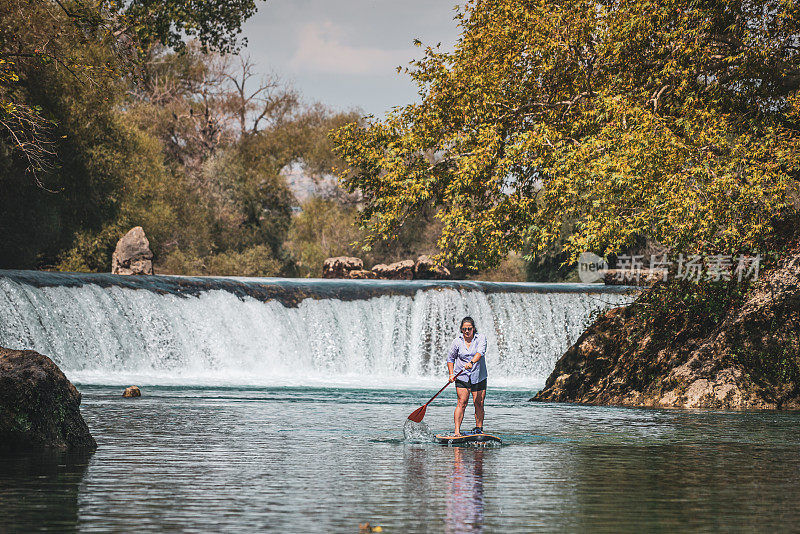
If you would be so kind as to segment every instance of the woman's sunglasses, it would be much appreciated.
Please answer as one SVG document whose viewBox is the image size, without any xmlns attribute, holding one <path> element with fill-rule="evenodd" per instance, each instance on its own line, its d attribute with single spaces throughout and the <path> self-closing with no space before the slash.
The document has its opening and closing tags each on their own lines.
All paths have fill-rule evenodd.
<svg viewBox="0 0 800 534">
<path fill-rule="evenodd" d="M 471 327 L 465 327 L 460 330 L 463 332 L 468 332 L 473 330 L 475 328 Z"/>
</svg>

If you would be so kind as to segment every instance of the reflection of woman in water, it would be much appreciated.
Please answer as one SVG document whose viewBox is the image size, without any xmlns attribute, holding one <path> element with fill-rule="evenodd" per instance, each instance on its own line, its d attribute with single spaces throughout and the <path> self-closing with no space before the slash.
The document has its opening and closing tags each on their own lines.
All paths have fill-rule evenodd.
<svg viewBox="0 0 800 534">
<path fill-rule="evenodd" d="M 454 414 L 455 436 L 461 436 L 460 428 L 471 391 L 473 399 L 476 424 L 471 433 L 483 433 L 484 405 L 487 380 L 487 372 L 484 358 L 487 346 L 486 337 L 478 332 L 473 319 L 468 316 L 461 320 L 460 334 L 454 339 L 449 352 L 447 363 L 451 382 L 456 381 L 457 403 Z M 455 375 L 463 369 L 465 370 L 456 380 Z"/>
<path fill-rule="evenodd" d="M 453 447 L 454 467 L 450 485 L 450 490 L 446 503 L 445 532 L 461 533 L 468 532 L 483 532 L 484 510 L 483 479 L 483 449 L 467 449 L 460 447 Z"/>
</svg>

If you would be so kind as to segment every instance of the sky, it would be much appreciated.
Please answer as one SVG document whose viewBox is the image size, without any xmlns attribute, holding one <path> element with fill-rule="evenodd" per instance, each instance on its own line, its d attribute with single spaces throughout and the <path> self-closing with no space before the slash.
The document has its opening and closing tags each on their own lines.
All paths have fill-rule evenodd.
<svg viewBox="0 0 800 534">
<path fill-rule="evenodd" d="M 418 100 L 417 89 L 408 74 L 396 72 L 397 66 L 406 66 L 410 60 L 421 57 L 425 46 L 440 43 L 443 50 L 452 50 L 458 35 L 458 28 L 453 18 L 456 1 L 444 0 L 269 0 L 257 2 L 258 12 L 244 24 L 243 35 L 249 41 L 242 55 L 249 55 L 260 72 L 275 74 L 298 90 L 306 102 L 321 102 L 335 109 L 344 111 L 356 108 L 380 118 L 394 106 L 401 106 Z M 414 47 L 413 40 L 419 38 L 424 47 Z"/>
</svg>

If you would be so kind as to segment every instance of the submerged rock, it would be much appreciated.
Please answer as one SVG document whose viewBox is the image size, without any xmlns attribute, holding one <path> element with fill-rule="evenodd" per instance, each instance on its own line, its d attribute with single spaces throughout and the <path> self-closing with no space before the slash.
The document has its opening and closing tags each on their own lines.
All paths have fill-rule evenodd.
<svg viewBox="0 0 800 534">
<path fill-rule="evenodd" d="M 363 270 L 363 262 L 360 258 L 354 257 L 335 257 L 324 260 L 322 278 L 347 278 L 349 273 L 352 271 Z"/>
<path fill-rule="evenodd" d="M 123 393 L 123 397 L 140 397 L 141 393 L 140 389 L 136 386 L 130 386 L 125 389 Z"/>
<path fill-rule="evenodd" d="M 112 274 L 131 275 L 153 275 L 153 263 L 152 265 L 153 254 L 149 246 L 149 242 L 142 227 L 138 226 L 133 228 L 120 239 L 112 256 Z"/>
<path fill-rule="evenodd" d="M 729 310 L 719 323 L 703 326 L 697 318 L 693 320 L 678 309 L 665 322 L 647 323 L 635 305 L 610 310 L 600 316 L 566 353 L 558 361 L 544 388 L 531 400 L 565 402 L 600 405 L 729 409 L 800 409 L 800 278 L 800 266 L 787 262 L 783 266 L 763 277 L 739 306 Z"/>
<path fill-rule="evenodd" d="M 81 395 L 51 359 L 32 350 L 19 351 L 0 347 L 0 451 L 23 451 L 37 448 L 76 449 L 95 449 L 97 445 L 79 411 Z"/>
</svg>

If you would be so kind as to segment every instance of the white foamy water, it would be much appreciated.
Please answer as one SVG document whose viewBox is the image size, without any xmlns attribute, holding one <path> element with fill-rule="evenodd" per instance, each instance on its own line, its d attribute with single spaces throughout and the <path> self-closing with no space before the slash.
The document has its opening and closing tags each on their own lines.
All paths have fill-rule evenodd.
<svg viewBox="0 0 800 534">
<path fill-rule="evenodd" d="M 408 295 L 391 294 L 351 300 L 305 298 L 295 307 L 288 307 L 277 300 L 264 301 L 214 288 L 190 295 L 91 283 L 37 287 L 0 273 L 0 346 L 38 351 L 51 357 L 73 381 L 86 384 L 319 386 L 326 387 L 438 387 L 446 377 L 445 354 L 463 316 L 471 315 L 488 339 L 487 364 L 492 387 L 538 387 L 543 384 L 559 356 L 580 336 L 593 313 L 631 300 L 629 296 L 613 293 L 485 291 L 444 286 L 419 290 Z"/>
<path fill-rule="evenodd" d="M 403 429 L 404 441 L 408 443 L 430 443 L 434 441 L 434 435 L 433 433 L 425 422 L 421 422 L 417 423 L 408 419 L 405 420 Z"/>
</svg>

